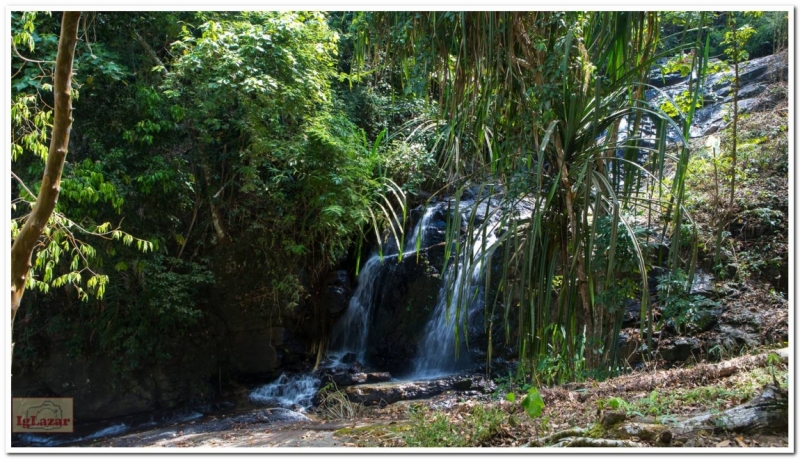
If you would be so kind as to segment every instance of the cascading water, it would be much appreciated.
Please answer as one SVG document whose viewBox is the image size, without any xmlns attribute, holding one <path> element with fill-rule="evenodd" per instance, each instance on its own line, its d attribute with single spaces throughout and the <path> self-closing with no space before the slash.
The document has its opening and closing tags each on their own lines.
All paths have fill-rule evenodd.
<svg viewBox="0 0 800 459">
<path fill-rule="evenodd" d="M 339 320 L 333 330 L 330 343 L 331 357 L 340 358 L 346 354 L 351 353 L 355 354 L 357 360 L 362 361 L 366 350 L 366 342 L 368 335 L 368 324 L 373 302 L 376 280 L 380 274 L 382 262 L 378 255 L 374 254 L 369 258 L 361 269 L 357 287 L 345 313 Z"/>
<path fill-rule="evenodd" d="M 333 330 L 330 343 L 330 355 L 334 360 L 339 359 L 349 353 L 355 354 L 357 360 L 363 363 L 366 350 L 366 345 L 369 332 L 369 325 L 373 306 L 375 302 L 376 284 L 382 272 L 383 262 L 393 259 L 397 257 L 398 253 L 396 244 L 390 242 L 387 246 L 387 252 L 383 256 L 383 261 L 377 253 L 371 255 L 362 268 L 358 278 L 358 284 L 346 312 L 339 320 Z M 415 252 L 418 237 L 421 242 L 421 247 L 425 246 L 425 232 L 435 211 L 435 207 L 429 207 L 415 226 L 409 237 L 404 241 L 403 256 L 412 256 Z"/>
<path fill-rule="evenodd" d="M 483 287 L 482 282 L 485 257 L 483 250 L 492 246 L 497 239 L 493 231 L 488 231 L 485 238 L 480 234 L 476 234 L 470 253 L 462 253 L 457 263 L 452 264 L 446 271 L 431 320 L 427 324 L 419 346 L 420 352 L 415 363 L 414 376 L 428 378 L 451 374 L 465 368 L 470 362 L 463 339 L 459 341 L 458 354 L 456 350 L 456 317 L 457 303 L 462 306 L 461 310 L 467 312 L 466 320 L 459 318 L 461 334 L 465 333 L 462 326 L 469 323 L 471 318 L 483 308 Z M 453 304 L 448 307 L 448 291 L 452 285 Z M 462 296 L 458 296 L 460 291 Z"/>
<path fill-rule="evenodd" d="M 378 280 L 384 265 L 380 256 L 376 253 L 369 257 L 359 274 L 357 287 L 345 313 L 338 321 L 332 332 L 329 357 L 333 360 L 334 367 L 341 362 L 342 358 L 349 353 L 355 354 L 357 360 L 362 363 L 366 352 L 369 325 Z M 250 401 L 288 408 L 299 406 L 304 410 L 311 407 L 313 398 L 320 386 L 320 377 L 310 374 L 298 374 L 289 376 L 282 374 L 278 379 L 251 392 Z M 420 237 L 424 247 L 424 234 L 435 209 L 431 208 L 426 211 L 404 244 L 404 256 L 413 254 L 416 248 L 416 238 Z M 384 260 L 396 258 L 398 254 L 397 245 L 391 242 L 386 248 L 388 253 L 384 254 Z"/>
<path fill-rule="evenodd" d="M 320 386 L 320 379 L 310 374 L 300 374 L 288 376 L 283 373 L 277 380 L 273 382 L 260 387 L 252 392 L 249 397 L 251 401 L 259 403 L 283 407 L 284 408 L 293 408 L 298 405 L 304 410 L 311 407 L 313 398 Z"/>
</svg>

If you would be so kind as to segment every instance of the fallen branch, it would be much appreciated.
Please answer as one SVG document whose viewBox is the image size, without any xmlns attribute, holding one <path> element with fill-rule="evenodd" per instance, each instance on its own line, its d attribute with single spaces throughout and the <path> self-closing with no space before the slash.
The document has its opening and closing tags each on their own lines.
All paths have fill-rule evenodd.
<svg viewBox="0 0 800 459">
<path fill-rule="evenodd" d="M 782 363 L 788 363 L 789 355 L 789 349 L 785 348 L 752 356 L 745 356 L 714 364 L 700 364 L 690 368 L 673 369 L 655 374 L 649 374 L 637 373 L 616 378 L 606 382 L 598 384 L 597 388 L 593 390 L 594 394 L 610 393 L 647 391 L 670 386 L 687 381 L 705 383 L 730 376 L 739 372 L 766 366 L 768 362 L 768 356 L 773 353 L 778 355 Z"/>
<path fill-rule="evenodd" d="M 767 433 L 786 434 L 788 430 L 788 396 L 786 391 L 773 386 L 767 386 L 761 394 L 749 402 L 724 411 L 720 413 L 707 413 L 677 422 L 672 425 L 642 423 L 626 421 L 615 425 L 604 431 L 602 435 L 621 440 L 635 438 L 667 446 L 675 440 L 683 442 L 703 431 L 715 434 L 730 432 L 754 434 L 755 433 Z"/>
</svg>

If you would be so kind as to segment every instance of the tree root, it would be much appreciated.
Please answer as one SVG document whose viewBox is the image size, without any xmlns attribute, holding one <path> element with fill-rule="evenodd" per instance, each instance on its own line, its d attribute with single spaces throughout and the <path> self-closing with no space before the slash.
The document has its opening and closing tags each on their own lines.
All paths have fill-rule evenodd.
<svg viewBox="0 0 800 459">
<path fill-rule="evenodd" d="M 670 429 L 677 438 L 685 437 L 702 430 L 711 431 L 715 433 L 725 432 L 750 433 L 788 433 L 788 394 L 783 390 L 773 386 L 767 386 L 762 394 L 745 404 L 729 409 L 717 414 L 705 414 L 680 422 Z"/>
<path fill-rule="evenodd" d="M 566 437 L 552 447 L 639 447 L 643 446 L 639 443 L 627 440 L 621 440 L 600 438 L 600 439 L 585 437 Z"/>
<path fill-rule="evenodd" d="M 553 433 L 553 434 L 537 439 L 535 439 L 528 443 L 522 446 L 525 447 L 538 447 L 546 445 L 562 439 L 568 437 L 573 437 L 583 435 L 587 432 L 586 428 L 574 427 L 569 429 Z"/>
<path fill-rule="evenodd" d="M 676 440 L 680 443 L 702 431 L 717 434 L 728 432 L 745 433 L 771 433 L 786 434 L 788 430 L 788 395 L 785 390 L 772 386 L 766 386 L 761 394 L 745 404 L 737 406 L 716 414 L 707 413 L 668 425 L 633 422 L 629 421 L 616 422 L 610 425 L 598 424 L 590 429 L 577 427 L 559 431 L 547 436 L 533 440 L 522 447 L 539 447 L 549 445 L 556 447 L 642 447 L 639 441 L 665 446 Z M 588 436 L 594 434 L 603 438 L 592 438 Z"/>
</svg>

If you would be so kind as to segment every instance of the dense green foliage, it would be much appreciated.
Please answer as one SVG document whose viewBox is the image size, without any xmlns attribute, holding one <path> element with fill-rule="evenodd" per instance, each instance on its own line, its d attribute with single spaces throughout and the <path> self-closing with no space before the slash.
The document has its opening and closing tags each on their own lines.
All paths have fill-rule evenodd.
<svg viewBox="0 0 800 459">
<path fill-rule="evenodd" d="M 739 61 L 781 49 L 786 40 L 786 13 L 751 14 L 594 12 L 499 13 L 117 12 L 84 15 L 75 63 L 73 134 L 58 206 L 35 259 L 28 287 L 35 287 L 18 319 L 16 355 L 31 364 L 48 341 L 67 340 L 71 355 L 109 355 L 119 369 L 135 370 L 174 356 L 177 343 L 205 339 L 215 301 L 239 308 L 239 297 L 253 295 L 266 316 L 311 316 L 323 347 L 328 316 L 316 309 L 299 312 L 322 287 L 326 275 L 343 259 L 360 260 L 362 244 L 403 237 L 408 208 L 434 194 L 461 198 L 471 189 L 478 198 L 464 233 L 458 212 L 448 226 L 445 265 L 467 258 L 475 240 L 496 229 L 497 241 L 482 248 L 487 276 L 486 332 L 509 343 L 519 354 L 519 377 L 550 383 L 618 371 L 617 339 L 626 301 L 639 300 L 643 337 L 652 335 L 654 322 L 647 275 L 656 264 L 674 270 L 659 286 L 666 313 L 679 327 L 706 306 L 688 294 L 698 257 L 698 228 L 688 211 L 697 203 L 686 197 L 687 174 L 709 165 L 690 161 L 688 128 L 703 99 L 700 88 L 711 58 Z M 59 13 L 12 13 L 11 85 L 12 171 L 12 240 L 38 190 L 52 116 L 52 62 L 56 54 Z M 651 71 L 657 62 L 690 78 L 689 90 L 659 110 L 644 102 Z M 253 291 L 223 292 L 246 263 Z M 465 292 L 453 292 L 462 340 L 466 329 Z M 430 435 L 445 435 L 453 445 L 461 444 L 441 419 L 432 419 Z M 480 224 L 474 214 L 490 197 L 500 202 Z M 646 120 L 656 124 L 655 145 L 639 141 Z M 492 431 L 498 414 L 476 410 L 473 414 Z M 669 152 L 664 139 L 669 128 L 685 140 Z M 747 210 L 767 224 L 773 215 L 759 208 Z M 469 444 L 479 444 L 486 432 L 480 430 Z M 408 443 L 426 445 L 430 439 L 414 437 Z M 533 209 L 529 215 L 519 211 L 520 201 Z M 531 397 L 525 409 L 539 410 Z"/>
<path fill-rule="evenodd" d="M 62 286 L 65 279 L 88 301 L 73 308 L 60 300 L 75 295 L 67 289 L 49 301 L 33 296 L 36 307 L 24 308 L 18 353 L 29 356 L 50 337 L 69 335 L 73 354 L 100 352 L 113 356 L 123 367 L 136 368 L 149 359 L 168 356 L 169 343 L 178 343 L 182 336 L 201 336 L 208 289 L 226 269 L 220 255 L 234 246 L 242 246 L 266 284 L 261 307 L 291 309 L 306 299 L 321 277 L 360 240 L 394 220 L 396 228 L 404 226 L 405 189 L 415 193 L 432 166 L 430 156 L 418 145 L 378 136 L 387 126 L 421 114 L 424 106 L 409 99 L 404 109 L 390 108 L 391 88 L 377 95 L 370 89 L 378 80 L 349 89 L 337 88 L 339 36 L 322 13 L 133 13 L 91 14 L 84 18 L 76 61 L 75 140 L 70 151 L 51 240 L 39 254 L 30 284 L 45 292 Z M 33 184 L 41 173 L 49 118 L 50 67 L 57 43 L 58 15 L 24 13 L 14 16 L 14 35 L 20 54 L 13 59 L 13 169 L 23 183 Z M 73 223 L 87 230 L 74 239 L 96 279 L 83 284 L 75 250 L 66 261 L 59 251 L 66 251 L 59 228 L 73 228 Z M 128 249 L 127 244 L 136 241 L 153 254 Z M 14 193 L 30 202 L 31 196 L 18 187 Z M 25 205 L 17 205 L 15 216 L 24 217 Z M 88 286 L 96 295 L 82 294 Z"/>
</svg>

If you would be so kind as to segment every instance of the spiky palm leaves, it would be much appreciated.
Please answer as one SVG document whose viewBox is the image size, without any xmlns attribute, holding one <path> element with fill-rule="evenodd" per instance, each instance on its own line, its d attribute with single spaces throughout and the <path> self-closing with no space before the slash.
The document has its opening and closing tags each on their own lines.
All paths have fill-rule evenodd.
<svg viewBox="0 0 800 459">
<path fill-rule="evenodd" d="M 522 360 L 533 373 L 549 372 L 556 377 L 572 377 L 586 368 L 608 367 L 617 363 L 616 343 L 626 299 L 640 296 L 642 327 L 652 328 L 647 280 L 648 261 L 646 251 L 652 215 L 675 214 L 669 231 L 680 228 L 681 187 L 656 194 L 652 190 L 663 190 L 664 170 L 677 161 L 664 153 L 667 128 L 685 131 L 664 113 L 645 102 L 644 92 L 659 42 L 658 13 L 613 12 L 609 13 L 554 12 L 503 13 L 479 12 L 474 13 L 366 13 L 360 18 L 368 33 L 363 33 L 359 56 L 379 56 L 399 67 L 410 90 L 438 100 L 441 112 L 440 136 L 436 146 L 451 189 L 447 190 L 458 198 L 468 187 L 480 186 L 472 212 L 463 219 L 457 211 L 448 227 L 447 263 L 478 257 L 491 257 L 483 266 L 486 289 L 486 326 L 491 339 L 498 325 L 492 322 L 498 305 L 504 305 L 505 339 L 515 339 Z M 468 283 L 453 279 L 451 296 L 461 331 L 465 329 Z M 645 141 L 644 124 L 655 121 L 658 138 Z M 469 249 L 491 232 L 497 235 L 476 254 Z M 479 207 L 493 203 L 485 217 L 477 218 Z M 675 265 L 681 260 L 677 254 L 669 259 Z M 676 165 L 681 175 L 682 154 Z"/>
</svg>

